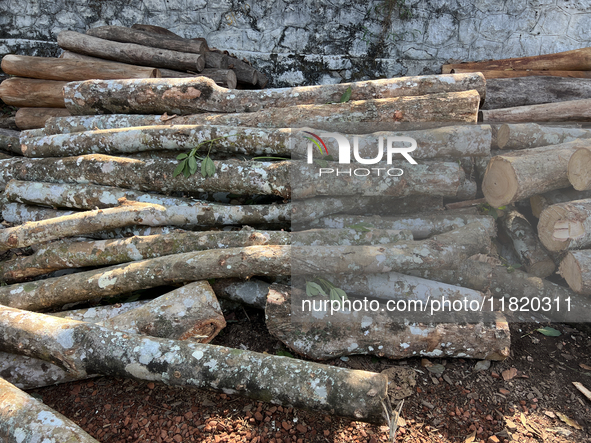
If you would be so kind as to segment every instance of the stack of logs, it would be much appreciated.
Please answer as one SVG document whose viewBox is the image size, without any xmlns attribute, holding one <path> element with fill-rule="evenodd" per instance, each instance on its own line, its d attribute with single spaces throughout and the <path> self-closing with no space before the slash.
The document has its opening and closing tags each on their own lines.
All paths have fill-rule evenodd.
<svg viewBox="0 0 591 443">
<path fill-rule="evenodd" d="M 221 86 L 232 89 L 238 86 L 242 88 L 264 88 L 268 81 L 266 76 L 246 62 L 230 56 L 227 52 L 208 47 L 206 40 L 202 38 L 186 39 L 158 26 L 137 24 L 129 28 L 118 26 L 105 26 L 89 29 L 86 34 L 70 31 L 63 31 L 58 36 L 58 44 L 64 51 L 59 58 L 50 58 L 8 55 L 2 59 L 1 70 L 12 76 L 0 84 L 0 97 L 6 104 L 20 108 L 16 115 L 16 124 L 20 130 L 41 128 L 49 117 L 70 115 L 64 103 L 63 88 L 67 82 L 94 79 L 128 79 L 208 77 Z"/>
<path fill-rule="evenodd" d="M 481 72 L 487 80 L 487 101 L 483 106 L 481 116 L 482 121 L 511 123 L 580 121 L 588 123 L 591 119 L 591 48 L 584 48 L 564 52 L 537 56 L 475 62 L 470 62 L 442 65 L 442 73 L 466 73 Z"/>
</svg>

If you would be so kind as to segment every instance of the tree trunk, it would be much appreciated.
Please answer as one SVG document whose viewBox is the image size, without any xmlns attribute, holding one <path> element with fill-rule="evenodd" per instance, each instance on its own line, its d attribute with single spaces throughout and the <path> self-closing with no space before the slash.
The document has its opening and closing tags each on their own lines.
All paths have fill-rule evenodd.
<svg viewBox="0 0 591 443">
<path fill-rule="evenodd" d="M 50 119 L 56 117 L 67 117 L 71 114 L 64 108 L 30 108 L 22 107 L 16 112 L 15 121 L 19 129 L 24 130 L 43 128 L 46 122 Z"/>
<path fill-rule="evenodd" d="M 525 71 L 521 70 L 475 70 L 464 68 L 453 68 L 450 73 L 461 73 L 480 72 L 487 80 L 524 77 L 553 77 L 576 78 L 591 78 L 591 71 L 579 71 L 537 70 L 529 70 Z"/>
<path fill-rule="evenodd" d="M 199 173 L 186 178 L 182 175 L 172 178 L 173 172 L 178 164 L 178 160 L 139 160 L 95 154 L 77 157 L 37 159 L 28 159 L 16 158 L 0 161 L 0 182 L 3 186 L 11 179 L 38 181 L 57 183 L 93 183 L 101 185 L 135 189 L 142 191 L 175 192 L 230 192 L 245 195 L 275 195 L 285 198 L 290 198 L 289 175 L 291 162 L 224 161 L 214 161 L 217 173 L 212 177 L 205 178 Z"/>
<path fill-rule="evenodd" d="M 207 68 L 224 69 L 228 69 L 229 63 L 229 58 L 226 54 L 218 53 L 213 51 L 209 51 L 204 54 L 205 60 L 205 67 Z"/>
<path fill-rule="evenodd" d="M 591 138 L 591 131 L 584 129 L 565 127 L 546 126 L 533 123 L 523 123 L 521 124 L 505 124 L 501 125 L 497 132 L 496 147 L 500 149 L 513 150 L 517 150 L 540 147 L 564 143 L 580 138 Z"/>
<path fill-rule="evenodd" d="M 576 249 L 583 249 L 591 247 L 591 199 L 586 199 L 556 204 L 544 209 L 540 215 L 538 226 L 538 235 L 543 245 L 550 251 L 555 252 Z"/>
<path fill-rule="evenodd" d="M 577 200 L 587 199 L 591 198 L 591 190 L 587 191 L 577 191 L 572 188 L 567 188 L 548 192 L 543 194 L 535 195 L 530 198 L 530 204 L 533 216 L 539 218 L 542 211 L 551 205 Z"/>
<path fill-rule="evenodd" d="M 152 32 L 120 26 L 101 26 L 86 30 L 86 34 L 95 37 L 110 41 L 125 43 L 131 43 L 144 46 L 186 53 L 203 54 L 208 50 L 207 45 L 203 40 L 195 40 L 182 38 L 177 36 L 165 35 L 164 34 L 156 35 Z"/>
<path fill-rule="evenodd" d="M 4 103 L 11 106 L 24 107 L 57 108 L 65 108 L 63 89 L 67 82 L 61 81 L 32 79 L 16 77 L 12 77 L 3 81 L 0 85 L 0 97 Z"/>
<path fill-rule="evenodd" d="M 480 95 L 479 99 L 484 97 L 484 79 L 478 74 L 459 74 L 461 75 L 406 77 L 329 85 L 271 89 L 262 93 L 251 90 L 239 90 L 231 92 L 233 97 L 229 98 L 226 90 L 218 87 L 215 83 L 196 78 L 173 81 L 169 79 L 153 80 L 99 81 L 83 83 L 74 83 L 69 87 L 66 95 L 71 98 L 71 106 L 76 108 L 79 114 L 89 114 L 94 111 L 105 113 L 137 113 L 160 114 L 164 112 L 180 114 L 188 114 L 206 111 L 219 112 L 250 112 L 269 107 L 287 107 L 305 104 L 314 104 L 339 103 L 341 96 L 351 87 L 351 101 L 429 95 L 447 93 L 451 95 L 435 96 L 444 101 L 455 96 L 451 93 L 464 92 L 476 89 Z M 182 103 L 179 88 L 184 95 L 191 94 L 192 103 Z M 111 98 L 101 97 L 107 91 L 115 95 Z M 70 96 L 77 92 L 84 98 Z M 140 95 L 145 97 L 145 101 L 136 100 Z"/>
<path fill-rule="evenodd" d="M 133 29 L 137 29 L 137 30 L 149 32 L 155 34 L 167 36 L 171 37 L 182 38 L 175 33 L 165 28 L 159 26 L 146 24 L 134 24 L 130 27 Z"/>
<path fill-rule="evenodd" d="M 0 377 L 0 439 L 7 443 L 17 443 L 39 441 L 40 437 L 45 441 L 50 441 L 66 443 L 99 443 L 72 421 L 45 405 L 42 401 L 35 399 Z"/>
<path fill-rule="evenodd" d="M 178 386 L 190 386 L 237 394 L 254 399 L 327 413 L 381 424 L 385 422 L 382 404 L 387 395 L 387 379 L 384 375 L 317 364 L 294 359 L 211 345 L 127 334 L 125 338 L 119 333 L 104 327 L 46 316 L 10 308 L 0 310 L 0 334 L 7 339 L 0 344 L 4 351 L 21 352 L 55 362 L 77 374 L 97 373 L 105 375 L 159 381 Z M 18 342 L 29 343 L 24 350 Z M 310 386 L 310 380 L 314 380 L 314 387 Z"/>
<path fill-rule="evenodd" d="M 509 356 L 510 336 L 508 325 L 499 313 L 497 322 L 472 324 L 452 323 L 440 323 L 436 325 L 406 322 L 395 319 L 392 314 L 360 311 L 353 311 L 349 314 L 338 312 L 331 314 L 329 322 L 318 320 L 305 325 L 292 323 L 291 291 L 286 286 L 274 285 L 269 288 L 266 311 L 266 323 L 270 333 L 280 340 L 296 353 L 315 360 L 325 360 L 347 355 L 366 354 L 399 359 L 419 356 L 465 357 L 492 360 L 503 360 Z M 323 312 L 315 312 L 314 317 L 320 317 Z"/>
<path fill-rule="evenodd" d="M 244 304 L 250 307 L 261 309 L 265 309 L 268 291 L 271 284 L 257 279 L 244 280 L 232 278 L 226 279 L 216 279 L 212 287 L 218 298 L 226 299 Z"/>
<path fill-rule="evenodd" d="M 441 234 L 451 230 L 463 227 L 474 222 L 478 222 L 485 226 L 491 237 L 496 235 L 496 226 L 493 218 L 489 216 L 485 216 L 468 214 L 464 214 L 457 211 L 442 211 L 441 213 L 429 214 L 415 214 L 402 217 L 382 217 L 352 216 L 334 215 L 336 216 L 323 217 L 309 224 L 310 228 L 318 229 L 320 228 L 329 229 L 350 228 L 356 225 L 361 225 L 369 229 L 410 230 L 415 240 L 424 239 L 433 235 Z"/>
<path fill-rule="evenodd" d="M 200 76 L 207 77 L 213 80 L 220 87 L 231 89 L 235 89 L 237 85 L 237 81 L 236 74 L 230 69 L 226 69 L 206 68 L 197 74 L 164 69 L 160 69 L 161 77 L 164 78 L 188 78 Z"/>
<path fill-rule="evenodd" d="M 563 52 L 536 56 L 477 62 L 472 62 L 442 65 L 442 73 L 448 73 L 452 69 L 470 69 L 475 71 L 486 70 L 554 70 L 577 71 L 586 71 L 591 70 L 591 48 L 584 48 Z"/>
<path fill-rule="evenodd" d="M 34 222 L 65 216 L 76 214 L 80 212 L 65 210 L 14 203 L 6 203 L 2 205 L 2 217 L 6 222 L 18 225 L 29 222 Z"/>
<path fill-rule="evenodd" d="M 243 83 L 249 85 L 256 85 L 258 82 L 258 73 L 256 69 L 250 65 L 242 61 L 232 57 L 229 57 L 228 62 L 228 69 L 232 69 L 235 73 L 238 82 Z"/>
<path fill-rule="evenodd" d="M 57 40 L 60 47 L 75 52 L 108 60 L 144 66 L 182 70 L 201 71 L 205 66 L 204 55 L 191 53 L 152 48 L 132 43 L 122 43 L 106 40 L 72 31 L 63 31 L 58 34 Z"/>
<path fill-rule="evenodd" d="M 482 191 L 489 204 L 496 208 L 543 193 L 554 190 L 569 187 L 570 183 L 567 174 L 567 168 L 570 157 L 578 149 L 584 146 L 591 145 L 591 140 L 577 140 L 570 142 L 552 146 L 516 151 L 493 157 L 489 163 L 482 184 Z"/>
<path fill-rule="evenodd" d="M 555 272 L 555 263 L 543 248 L 538 239 L 535 231 L 524 216 L 514 209 L 512 209 L 499 219 L 501 228 L 511 241 L 513 248 L 527 272 L 537 277 L 544 278 L 549 276 Z"/>
<path fill-rule="evenodd" d="M 412 233 L 408 230 L 395 230 L 373 229 L 364 232 L 360 232 L 354 229 L 318 229 L 299 231 L 291 233 L 291 244 L 295 246 L 318 246 L 322 245 L 333 246 L 372 245 L 391 245 L 399 242 L 412 241 L 413 239 Z"/>
<path fill-rule="evenodd" d="M 283 231 L 258 231 L 245 229 L 240 231 L 210 231 L 200 232 L 184 231 L 158 235 L 136 236 L 122 239 L 91 241 L 83 241 L 61 240 L 39 247 L 33 255 L 21 256 L 0 263 L 0 280 L 13 283 L 61 269 L 105 266 L 175 254 L 212 249 L 222 249 L 262 245 L 289 245 L 291 241 L 291 234 Z M 403 236 L 404 230 L 398 236 Z"/>
<path fill-rule="evenodd" d="M 382 216 L 398 216 L 408 214 L 413 214 L 423 212 L 430 212 L 441 211 L 444 209 L 442 196 L 433 196 L 423 195 L 421 196 L 416 196 L 397 198 L 393 199 L 389 198 L 375 197 L 361 197 L 364 204 L 357 207 L 347 204 L 339 213 L 350 215 L 359 215 L 370 216 L 368 214 Z M 297 202 L 297 208 L 301 202 Z M 299 221 L 296 217 L 293 221 Z"/>
<path fill-rule="evenodd" d="M 487 99 L 482 108 L 488 110 L 559 102 L 591 98 L 591 78 L 532 77 L 517 78 L 487 79 Z"/>
<path fill-rule="evenodd" d="M 572 100 L 563 102 L 514 107 L 501 109 L 487 110 L 479 111 L 483 118 L 478 121 L 491 122 L 520 123 L 537 122 L 548 122 L 579 121 L 584 122 L 591 121 L 591 99 L 584 99 L 582 100 Z"/>
<path fill-rule="evenodd" d="M 591 147 L 584 147 L 577 150 L 571 157 L 568 164 L 568 178 L 575 190 L 582 191 L 591 190 Z"/>
<path fill-rule="evenodd" d="M 569 251 L 561 262 L 559 269 L 559 274 L 564 278 L 571 289 L 577 293 L 588 296 L 591 295 L 591 250 L 581 250 L 579 251 Z"/>
<path fill-rule="evenodd" d="M 22 155 L 19 139 L 21 132 L 8 129 L 4 129 L 0 128 L 0 150 L 13 153 L 15 154 Z"/>
<path fill-rule="evenodd" d="M 118 79 L 141 78 L 153 78 L 160 77 L 158 70 L 154 68 L 130 66 L 122 63 L 115 63 L 106 61 L 102 62 L 24 56 L 8 54 L 2 59 L 1 68 L 6 73 L 16 76 L 49 80 L 76 81 L 94 79 Z"/>
</svg>

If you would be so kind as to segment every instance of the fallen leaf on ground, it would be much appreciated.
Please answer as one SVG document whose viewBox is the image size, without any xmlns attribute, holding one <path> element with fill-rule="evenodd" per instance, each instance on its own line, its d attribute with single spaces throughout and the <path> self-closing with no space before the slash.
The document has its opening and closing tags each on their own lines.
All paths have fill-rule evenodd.
<svg viewBox="0 0 591 443">
<path fill-rule="evenodd" d="M 556 414 L 555 416 L 554 412 L 550 411 L 544 411 L 544 414 L 549 417 L 552 418 L 556 418 Z"/>
<path fill-rule="evenodd" d="M 506 381 L 513 379 L 517 374 L 517 369 L 515 368 L 510 368 L 510 369 L 503 371 L 502 374 L 503 379 Z"/>
<path fill-rule="evenodd" d="M 470 443 L 474 442 L 476 435 L 476 431 L 472 431 L 474 432 L 468 436 L 465 440 L 464 443 Z"/>
<path fill-rule="evenodd" d="M 552 337 L 560 336 L 561 334 L 561 332 L 553 328 L 549 327 L 542 327 L 544 328 L 539 328 L 535 330 L 546 336 L 554 336 Z"/>
<path fill-rule="evenodd" d="M 583 369 L 588 370 L 590 370 L 591 372 L 591 366 L 581 363 L 579 366 Z"/>
<path fill-rule="evenodd" d="M 566 415 L 559 412 L 556 412 L 556 414 L 560 419 L 562 421 L 568 425 L 578 430 L 582 430 L 582 428 L 575 420 L 571 419 L 567 416 Z"/>
</svg>

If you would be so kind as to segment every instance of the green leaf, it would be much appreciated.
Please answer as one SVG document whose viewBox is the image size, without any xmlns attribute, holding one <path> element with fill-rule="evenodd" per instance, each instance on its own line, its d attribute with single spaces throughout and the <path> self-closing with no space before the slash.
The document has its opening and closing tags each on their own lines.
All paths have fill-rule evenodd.
<svg viewBox="0 0 591 443">
<path fill-rule="evenodd" d="M 366 222 L 363 222 L 359 223 L 347 226 L 347 227 L 355 230 L 359 232 L 367 232 L 371 231 L 372 225 Z"/>
<path fill-rule="evenodd" d="M 324 291 L 321 286 L 314 282 L 306 282 L 306 289 L 307 295 L 311 297 L 314 296 L 321 294 L 321 293 L 325 295 Z"/>
<path fill-rule="evenodd" d="M 197 162 L 195 158 L 195 157 L 192 156 L 188 158 L 188 163 L 190 174 L 195 174 L 198 168 Z"/>
<path fill-rule="evenodd" d="M 277 352 L 276 350 L 276 355 L 279 356 L 283 356 L 293 358 L 295 358 L 293 354 L 287 351 L 283 350 L 278 350 Z"/>
<path fill-rule="evenodd" d="M 329 161 L 335 161 L 333 156 L 329 154 L 330 155 L 323 156 L 324 160 Z"/>
<path fill-rule="evenodd" d="M 175 177 L 182 173 L 184 168 L 186 164 L 186 160 L 183 160 L 178 164 L 173 173 L 173 177 Z"/>
<path fill-rule="evenodd" d="M 339 101 L 339 103 L 344 103 L 349 101 L 351 97 L 352 93 L 352 88 L 350 85 L 345 92 L 342 95 Z"/>
<path fill-rule="evenodd" d="M 345 291 L 339 288 L 335 288 L 333 289 L 335 292 L 343 301 L 348 299 L 348 297 Z"/>
<path fill-rule="evenodd" d="M 186 177 L 184 178 L 189 178 L 191 174 L 190 171 L 190 169 L 188 163 L 185 163 L 185 164 L 183 171 L 183 175 Z"/>
<path fill-rule="evenodd" d="M 187 158 L 188 156 L 188 154 L 184 153 L 180 154 L 175 158 L 178 160 L 182 160 Z"/>
<path fill-rule="evenodd" d="M 496 209 L 503 210 L 504 210 L 508 207 L 506 206 L 501 206 Z"/>
<path fill-rule="evenodd" d="M 546 336 L 550 336 L 554 337 L 562 335 L 561 334 L 561 332 L 551 327 L 542 327 L 544 328 L 539 328 L 535 330 Z"/>
<path fill-rule="evenodd" d="M 209 156 L 202 161 L 201 166 L 201 174 L 205 177 L 211 176 L 215 175 L 216 171 L 215 163 L 213 161 Z"/>
<path fill-rule="evenodd" d="M 314 162 L 318 164 L 321 168 L 327 168 L 328 164 L 326 160 L 322 159 L 314 159 Z"/>
</svg>

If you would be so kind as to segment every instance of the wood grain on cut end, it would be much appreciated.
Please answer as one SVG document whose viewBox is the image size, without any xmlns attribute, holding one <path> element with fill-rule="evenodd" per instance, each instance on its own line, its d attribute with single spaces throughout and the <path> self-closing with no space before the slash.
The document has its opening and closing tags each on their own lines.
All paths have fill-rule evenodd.
<svg viewBox="0 0 591 443">
<path fill-rule="evenodd" d="M 482 185 L 482 189 L 487 202 L 492 206 L 496 208 L 511 203 L 516 195 L 518 187 L 517 177 L 510 161 L 499 157 L 495 157 L 490 161 L 485 174 Z"/>
<path fill-rule="evenodd" d="M 591 148 L 586 147 L 577 150 L 571 157 L 568 164 L 568 179 L 575 189 L 580 191 L 591 189 Z"/>
<path fill-rule="evenodd" d="M 502 124 L 504 125 L 501 125 L 497 132 L 497 145 L 499 149 L 503 149 L 507 144 L 509 140 L 510 136 L 510 126 L 506 124 Z"/>
<path fill-rule="evenodd" d="M 555 230 L 557 222 L 566 221 L 568 211 L 564 206 L 558 205 L 552 205 L 541 212 L 538 225 L 538 235 L 543 245 L 550 251 L 556 252 L 568 249 L 570 242 L 570 238 L 562 234 L 562 228 L 557 238 Z"/>
<path fill-rule="evenodd" d="M 558 273 L 564 278 L 571 289 L 580 294 L 583 287 L 583 285 L 581 269 L 573 253 L 577 251 L 571 251 L 565 256 L 560 265 Z"/>
</svg>

